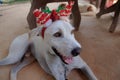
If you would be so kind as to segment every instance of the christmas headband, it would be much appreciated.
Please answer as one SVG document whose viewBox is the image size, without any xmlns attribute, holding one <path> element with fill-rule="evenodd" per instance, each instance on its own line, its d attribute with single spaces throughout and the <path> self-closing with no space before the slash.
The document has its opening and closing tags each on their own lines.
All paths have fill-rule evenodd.
<svg viewBox="0 0 120 80">
<path fill-rule="evenodd" d="M 69 16 L 71 14 L 72 6 L 74 5 L 74 1 L 70 1 L 68 5 L 62 5 L 57 8 L 59 9 L 53 10 L 51 11 L 47 6 L 46 9 L 43 10 L 39 9 L 41 10 L 38 9 L 34 10 L 34 12 L 33 13 L 36 18 L 37 23 L 41 25 L 43 24 L 44 26 L 42 30 L 42 33 L 41 34 L 44 39 L 44 33 L 47 27 L 53 22 L 57 20 L 60 20 L 60 17 L 67 16 Z"/>
</svg>

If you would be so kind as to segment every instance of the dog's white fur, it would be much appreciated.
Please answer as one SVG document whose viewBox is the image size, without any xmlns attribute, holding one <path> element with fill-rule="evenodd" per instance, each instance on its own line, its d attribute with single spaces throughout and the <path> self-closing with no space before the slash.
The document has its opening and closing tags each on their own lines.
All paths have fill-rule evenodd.
<svg viewBox="0 0 120 80">
<path fill-rule="evenodd" d="M 72 32 L 74 29 L 71 25 L 71 24 L 67 22 L 62 20 L 58 20 L 58 21 L 53 22 L 46 30 L 44 34 L 44 37 L 45 38 L 41 37 L 41 31 L 42 27 L 38 27 L 29 32 L 17 37 L 12 43 L 10 47 L 8 56 L 4 59 L 0 61 L 0 65 L 4 65 L 13 64 L 21 60 L 21 59 L 24 55 L 29 45 L 30 46 L 31 46 L 32 53 L 35 58 L 43 69 L 48 73 L 52 75 L 53 75 L 56 80 L 65 80 L 67 75 L 68 75 L 71 70 L 75 68 L 81 69 L 86 75 L 89 79 L 90 80 L 97 80 L 97 79 L 91 70 L 88 66 L 82 59 L 79 55 L 74 57 L 71 54 L 71 50 L 72 50 L 77 47 L 81 47 L 81 45 L 75 40 L 74 35 Z M 23 61 L 16 65 L 11 71 L 11 80 L 17 80 L 16 77 L 18 71 L 22 68 L 28 64 L 29 64 L 34 61 L 33 57 L 31 60 L 29 57 L 24 57 Z M 55 47 L 56 49 L 62 56 L 71 57 L 73 58 L 71 63 L 69 64 L 65 64 L 60 58 L 53 50 L 52 47 Z M 53 36 L 58 32 L 60 32 L 62 36 L 58 37 Z"/>
</svg>

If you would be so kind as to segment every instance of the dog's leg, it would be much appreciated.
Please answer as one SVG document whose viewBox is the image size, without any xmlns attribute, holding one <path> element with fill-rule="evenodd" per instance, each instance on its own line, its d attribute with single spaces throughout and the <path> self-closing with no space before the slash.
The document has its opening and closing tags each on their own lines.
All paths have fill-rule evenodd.
<svg viewBox="0 0 120 80">
<path fill-rule="evenodd" d="M 67 80 L 66 77 L 65 72 L 57 69 L 55 70 L 53 70 L 52 73 L 55 79 L 56 80 Z M 59 68 L 60 70 L 60 67 L 56 67 Z"/>
<path fill-rule="evenodd" d="M 15 37 L 15 41 L 14 39 L 12 43 L 10 46 L 9 52 L 7 57 L 3 59 L 0 61 L 0 65 L 4 65 L 13 64 L 19 61 L 20 61 L 27 49 L 29 45 L 28 36 L 28 34 L 24 34 L 20 36 L 19 35 L 16 39 Z"/>
<path fill-rule="evenodd" d="M 88 80 L 97 80 L 97 79 L 88 65 L 87 64 L 82 67 L 81 68 L 82 72 L 90 79 Z"/>
<path fill-rule="evenodd" d="M 52 56 L 48 54 L 49 58 L 48 56 L 46 60 L 47 62 L 47 63 L 52 75 L 54 76 L 55 80 L 65 80 L 66 76 L 66 73 L 64 65 L 62 64 L 59 58 L 56 58 L 56 56 Z"/>
<path fill-rule="evenodd" d="M 10 80 L 17 80 L 17 73 L 24 67 L 31 63 L 35 60 L 32 56 L 28 56 L 30 57 L 25 57 L 22 62 L 20 62 L 14 66 L 11 70 L 10 76 Z"/>
<path fill-rule="evenodd" d="M 94 74 L 88 65 L 83 61 L 81 57 L 77 56 L 79 57 L 76 57 L 76 59 L 74 63 L 74 68 L 82 69 L 80 70 L 87 76 L 89 80 L 97 80 L 96 76 Z"/>
</svg>

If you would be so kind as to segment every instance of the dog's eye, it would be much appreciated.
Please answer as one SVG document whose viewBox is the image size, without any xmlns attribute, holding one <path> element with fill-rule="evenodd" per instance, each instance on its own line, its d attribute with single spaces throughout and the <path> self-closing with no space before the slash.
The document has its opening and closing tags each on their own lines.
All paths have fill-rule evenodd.
<svg viewBox="0 0 120 80">
<path fill-rule="evenodd" d="M 58 32 L 53 35 L 56 37 L 61 37 L 62 35 L 62 33 L 60 32 Z"/>
<path fill-rule="evenodd" d="M 40 34 L 37 34 L 37 36 L 40 36 Z"/>
</svg>

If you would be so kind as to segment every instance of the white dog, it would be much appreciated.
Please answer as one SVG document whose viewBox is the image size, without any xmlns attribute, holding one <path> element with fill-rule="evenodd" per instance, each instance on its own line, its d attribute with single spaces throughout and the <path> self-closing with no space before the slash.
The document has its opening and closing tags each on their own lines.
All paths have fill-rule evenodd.
<svg viewBox="0 0 120 80">
<path fill-rule="evenodd" d="M 81 45 L 75 40 L 73 32 L 74 29 L 70 23 L 66 21 L 62 20 L 58 20 L 49 25 L 45 31 L 43 31 L 43 27 L 38 27 L 29 32 L 17 37 L 12 43 L 10 47 L 8 56 L 4 59 L 0 61 L 0 65 L 4 65 L 13 64 L 17 62 L 19 62 L 11 71 L 11 80 L 16 80 L 16 76 L 18 71 L 25 66 L 32 62 L 33 62 L 34 59 L 33 58 L 25 57 L 24 58 L 21 62 L 21 60 L 25 54 L 25 53 L 29 46 L 31 47 L 32 54 L 37 61 L 44 70 L 51 75 L 57 80 L 67 80 L 67 76 L 71 70 L 75 68 L 80 69 L 82 70 L 89 79 L 90 80 L 97 80 L 97 79 L 91 70 L 88 66 L 82 59 L 79 55 L 81 47 Z M 41 33 L 45 32 L 44 33 L 44 34 Z"/>
</svg>

